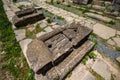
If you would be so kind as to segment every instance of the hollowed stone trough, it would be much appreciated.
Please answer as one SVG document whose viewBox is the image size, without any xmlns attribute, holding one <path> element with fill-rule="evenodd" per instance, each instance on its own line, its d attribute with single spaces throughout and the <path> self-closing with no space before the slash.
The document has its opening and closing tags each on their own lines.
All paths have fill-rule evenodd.
<svg viewBox="0 0 120 80">
<path fill-rule="evenodd" d="M 13 18 L 13 24 L 17 27 L 25 26 L 29 24 L 33 24 L 34 23 L 45 18 L 43 14 L 42 10 L 38 10 L 34 8 L 29 8 L 24 10 L 18 11 L 14 14 L 16 14 Z"/>
<path fill-rule="evenodd" d="M 92 30 L 86 27 L 79 25 L 81 24 L 78 24 L 74 25 L 70 25 L 66 27 L 62 28 L 58 28 L 54 30 L 51 32 L 45 34 L 41 36 L 37 39 L 33 40 L 28 46 L 27 55 L 29 65 L 33 70 L 34 71 L 36 76 L 36 80 L 60 80 L 64 79 L 67 74 L 76 67 L 77 64 L 80 63 L 81 59 L 85 56 L 85 54 L 91 50 L 94 45 L 94 43 L 88 40 L 88 37 Z"/>
</svg>

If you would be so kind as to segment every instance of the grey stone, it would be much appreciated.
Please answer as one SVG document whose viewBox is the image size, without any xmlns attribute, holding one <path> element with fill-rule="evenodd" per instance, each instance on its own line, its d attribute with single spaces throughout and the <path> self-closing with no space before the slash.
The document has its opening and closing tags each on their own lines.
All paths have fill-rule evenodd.
<svg viewBox="0 0 120 80">
<path fill-rule="evenodd" d="M 120 63 L 120 56 L 115 59 Z"/>
<path fill-rule="evenodd" d="M 31 64 L 29 64 L 31 68 L 32 68 L 35 73 L 43 73 L 43 72 L 47 70 L 45 69 L 49 69 L 52 65 L 51 53 L 42 41 L 36 39 L 34 40 L 28 45 L 27 54 L 28 62 Z"/>
<path fill-rule="evenodd" d="M 103 60 L 99 59 L 94 63 L 94 64 L 92 68 L 92 69 L 100 75 L 106 80 L 110 80 L 111 78 L 111 72 L 109 67 Z"/>
<path fill-rule="evenodd" d="M 40 24 L 41 29 L 42 28 L 44 28 L 48 25 L 47 24 L 43 22 L 43 23 Z"/>
<path fill-rule="evenodd" d="M 92 13 L 85 13 L 86 15 L 90 17 L 104 22 L 109 22 L 113 20 L 107 17 L 104 17 L 104 16 Z"/>
<path fill-rule="evenodd" d="M 14 31 L 17 41 L 19 41 L 23 40 L 26 36 L 26 30 L 24 29 L 19 29 L 21 30 L 16 30 Z"/>
<path fill-rule="evenodd" d="M 106 8 L 98 5 L 93 5 L 92 8 L 96 10 L 102 11 Z"/>
<path fill-rule="evenodd" d="M 114 39 L 113 37 L 114 42 L 115 42 L 117 47 L 120 47 L 120 38 L 115 37 Z"/>
<path fill-rule="evenodd" d="M 80 80 L 96 80 L 96 78 L 89 72 L 88 71 L 85 76 L 82 76 L 84 77 Z"/>
<path fill-rule="evenodd" d="M 27 52 L 28 44 L 33 40 L 31 39 L 26 39 L 19 42 L 19 43 L 22 50 L 27 60 L 28 64 L 29 64 L 30 64 L 27 57 L 26 52 Z M 29 66 L 30 66 L 31 65 L 29 65 Z"/>
<path fill-rule="evenodd" d="M 47 33 L 45 32 L 40 32 L 36 34 L 37 39 L 38 38 L 43 35 Z"/>
<path fill-rule="evenodd" d="M 47 26 L 44 30 L 47 32 L 50 32 L 54 30 L 52 28 L 48 26 L 48 28 Z"/>
<path fill-rule="evenodd" d="M 110 39 L 106 42 L 109 44 L 115 46 L 117 44 L 112 40 Z"/>
<path fill-rule="evenodd" d="M 52 27 L 55 29 L 60 27 L 60 25 L 53 25 Z"/>
</svg>

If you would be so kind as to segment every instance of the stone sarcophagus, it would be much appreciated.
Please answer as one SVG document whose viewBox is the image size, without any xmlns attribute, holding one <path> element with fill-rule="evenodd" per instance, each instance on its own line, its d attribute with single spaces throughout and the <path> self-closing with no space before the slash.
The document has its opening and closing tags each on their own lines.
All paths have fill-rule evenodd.
<svg viewBox="0 0 120 80">
<path fill-rule="evenodd" d="M 51 32 L 45 34 L 41 36 L 37 39 L 33 40 L 28 46 L 27 55 L 28 59 L 28 63 L 35 73 L 36 80 L 61 80 L 78 64 L 85 55 L 85 54 L 91 50 L 94 45 L 95 44 L 88 40 L 88 38 L 89 34 L 93 31 L 92 30 L 86 27 L 81 26 L 80 24 L 75 24 L 77 25 L 70 25 L 66 27 L 62 28 L 59 28 Z"/>
<path fill-rule="evenodd" d="M 33 8 L 29 8 L 21 11 L 16 12 L 15 14 L 16 14 L 13 18 L 13 24 L 17 27 L 26 26 L 26 25 L 34 23 L 45 18 L 44 17 L 42 10 L 39 10 L 39 11 Z"/>
</svg>

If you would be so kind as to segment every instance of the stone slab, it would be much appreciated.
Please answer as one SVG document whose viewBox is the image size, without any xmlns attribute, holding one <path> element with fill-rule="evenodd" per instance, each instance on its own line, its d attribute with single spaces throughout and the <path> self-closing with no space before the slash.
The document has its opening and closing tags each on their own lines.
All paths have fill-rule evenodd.
<svg viewBox="0 0 120 80">
<path fill-rule="evenodd" d="M 50 27 L 46 27 L 44 30 L 47 32 L 50 32 L 54 30 Z"/>
<path fill-rule="evenodd" d="M 45 32 L 40 32 L 36 34 L 37 39 L 38 38 L 43 35 L 47 33 Z"/>
<path fill-rule="evenodd" d="M 23 40 L 26 36 L 26 30 L 25 29 L 21 29 L 19 30 L 14 30 L 14 31 L 17 41 L 19 41 Z"/>
<path fill-rule="evenodd" d="M 41 28 L 44 28 L 48 25 L 46 23 L 42 23 L 39 25 Z"/>
<path fill-rule="evenodd" d="M 100 59 L 96 60 L 96 61 L 93 66 L 92 69 L 100 75 L 106 80 L 111 80 L 111 73 L 110 68 L 103 60 Z"/>
<path fill-rule="evenodd" d="M 19 42 L 19 43 L 22 50 L 27 60 L 27 61 L 29 65 L 28 59 L 26 54 L 29 42 L 30 44 L 32 40 L 33 39 L 26 39 Z"/>
<path fill-rule="evenodd" d="M 86 13 L 84 14 L 90 17 L 104 22 L 109 22 L 113 20 L 107 17 L 104 17 L 104 16 L 92 13 Z"/>
<path fill-rule="evenodd" d="M 32 68 L 35 73 L 43 73 L 47 70 L 45 69 L 50 69 L 48 68 L 52 67 L 52 60 L 51 56 L 52 54 L 51 53 L 42 41 L 36 39 L 32 41 L 28 46 L 27 53 L 26 52 L 29 63 L 30 67 Z"/>
<path fill-rule="evenodd" d="M 102 24 L 98 23 L 96 23 L 93 27 L 93 32 L 99 36 L 100 37 L 104 39 L 109 39 L 111 37 L 115 36 L 116 30 L 113 29 Z"/>
</svg>

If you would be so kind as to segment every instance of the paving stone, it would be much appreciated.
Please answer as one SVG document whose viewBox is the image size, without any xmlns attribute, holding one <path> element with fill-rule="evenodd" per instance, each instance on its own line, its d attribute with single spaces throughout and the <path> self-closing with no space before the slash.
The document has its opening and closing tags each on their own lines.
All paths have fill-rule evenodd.
<svg viewBox="0 0 120 80">
<path fill-rule="evenodd" d="M 7 11 L 12 10 L 8 7 L 9 6 L 5 4 L 4 6 L 3 4 L 3 6 L 6 12 Z"/>
<path fill-rule="evenodd" d="M 120 56 L 115 59 L 120 63 Z"/>
<path fill-rule="evenodd" d="M 72 72 L 72 76 L 71 74 L 70 78 L 66 78 L 65 80 L 79 80 L 83 78 L 83 77 L 86 73 L 87 72 L 86 67 L 81 64 L 79 64 Z"/>
<path fill-rule="evenodd" d="M 104 39 L 109 39 L 111 37 L 115 36 L 116 30 L 113 29 L 102 24 L 98 23 L 96 23 L 93 27 L 93 32 L 99 36 L 100 37 Z"/>
<path fill-rule="evenodd" d="M 50 27 L 48 27 L 44 29 L 46 32 L 50 32 L 54 30 Z"/>
<path fill-rule="evenodd" d="M 86 76 L 82 76 L 84 77 L 80 80 L 96 80 L 96 79 L 91 73 L 87 71 L 85 75 Z"/>
<path fill-rule="evenodd" d="M 8 18 L 15 16 L 15 13 L 11 11 L 7 11 L 6 13 Z"/>
<path fill-rule="evenodd" d="M 29 65 L 28 59 L 26 54 L 29 42 L 30 44 L 32 40 L 33 39 L 25 39 L 19 42 L 19 43 L 22 50 L 27 60 L 27 61 Z"/>
<path fill-rule="evenodd" d="M 120 17 L 117 17 L 115 18 L 120 20 Z"/>
<path fill-rule="evenodd" d="M 43 35 L 47 33 L 45 32 L 40 32 L 36 34 L 37 39 L 38 38 Z"/>
<path fill-rule="evenodd" d="M 52 22 L 51 25 L 56 25 L 58 23 L 56 22 Z"/>
<path fill-rule="evenodd" d="M 103 60 L 99 59 L 97 60 L 96 60 L 92 68 L 92 69 L 100 75 L 106 80 L 111 80 L 111 73 L 110 68 Z"/>
<path fill-rule="evenodd" d="M 17 41 L 19 41 L 23 40 L 26 36 L 25 33 L 26 35 L 26 30 L 24 29 L 19 29 L 21 30 L 16 30 L 14 31 Z"/>
<path fill-rule="evenodd" d="M 44 28 L 48 25 L 45 23 L 41 23 L 40 26 L 42 28 Z"/>
<path fill-rule="evenodd" d="M 113 39 L 116 44 L 116 46 L 120 47 L 120 38 L 115 37 L 114 39 L 113 37 Z"/>
<path fill-rule="evenodd" d="M 32 31 L 36 29 L 34 28 L 36 27 L 32 26 L 27 29 L 31 32 L 32 32 Z"/>
<path fill-rule="evenodd" d="M 101 6 L 97 5 L 93 5 L 92 7 L 93 9 L 103 11 L 105 8 Z"/>
<path fill-rule="evenodd" d="M 115 46 L 117 44 L 112 40 L 110 39 L 106 42 L 109 44 Z"/>
<path fill-rule="evenodd" d="M 52 27 L 55 29 L 61 27 L 60 25 L 53 25 Z"/>
<path fill-rule="evenodd" d="M 104 16 L 92 13 L 85 13 L 86 15 L 90 17 L 104 22 L 109 22 L 113 20 L 107 17 L 104 17 Z"/>
<path fill-rule="evenodd" d="M 18 29 L 20 30 L 15 30 L 14 32 L 16 36 L 21 35 L 25 35 L 26 31 L 25 29 Z"/>
</svg>

